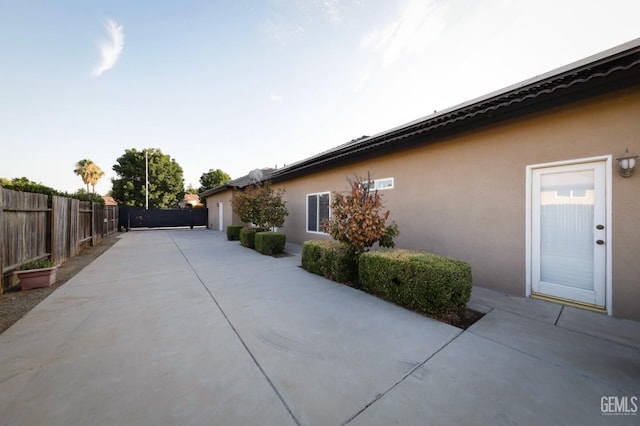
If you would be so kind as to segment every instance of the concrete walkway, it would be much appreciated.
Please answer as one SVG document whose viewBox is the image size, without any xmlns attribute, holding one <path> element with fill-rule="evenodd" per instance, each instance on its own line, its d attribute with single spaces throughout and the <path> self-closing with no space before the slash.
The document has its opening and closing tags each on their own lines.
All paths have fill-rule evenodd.
<svg viewBox="0 0 640 426">
<path fill-rule="evenodd" d="M 13 425 L 386 425 L 506 424 L 541 425 L 639 424 L 640 413 L 624 416 L 602 415 L 601 397 L 627 398 L 629 411 L 640 394 L 640 325 L 550 303 L 504 295 L 476 288 L 470 306 L 488 314 L 466 331 L 418 315 L 351 288 L 325 280 L 299 268 L 299 255 L 280 258 L 267 257 L 228 241 L 223 234 L 207 230 L 137 230 L 122 235 L 119 242 L 0 336 L 0 424 Z M 288 251 L 299 252 L 299 247 L 289 246 Z"/>
</svg>

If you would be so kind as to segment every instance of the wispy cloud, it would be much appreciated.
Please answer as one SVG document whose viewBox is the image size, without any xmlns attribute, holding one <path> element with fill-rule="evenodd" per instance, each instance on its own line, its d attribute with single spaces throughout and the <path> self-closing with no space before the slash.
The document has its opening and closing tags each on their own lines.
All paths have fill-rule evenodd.
<svg viewBox="0 0 640 426">
<path fill-rule="evenodd" d="M 365 89 L 371 78 L 373 73 L 372 71 L 373 67 L 370 63 L 361 73 L 353 89 L 353 91 L 357 93 L 362 91 Z"/>
<path fill-rule="evenodd" d="M 284 102 L 284 98 L 280 95 L 274 92 L 270 91 L 267 94 L 268 100 L 275 104 L 280 104 Z"/>
<path fill-rule="evenodd" d="M 303 27 L 295 23 L 289 22 L 286 17 L 281 14 L 278 14 L 270 17 L 264 22 L 263 29 L 269 38 L 282 45 L 287 45 L 293 40 L 302 36 L 304 32 Z"/>
<path fill-rule="evenodd" d="M 343 16 L 343 12 L 344 6 L 341 0 L 318 0 L 319 6 L 324 12 L 327 17 L 331 23 L 336 24 L 342 21 Z"/>
<path fill-rule="evenodd" d="M 108 39 L 100 43 L 100 54 L 101 56 L 100 63 L 92 72 L 93 75 L 97 77 L 102 75 L 106 71 L 110 69 L 115 65 L 123 51 L 124 45 L 124 33 L 123 26 L 116 23 L 110 19 L 107 19 L 105 26 L 107 31 Z"/>
<path fill-rule="evenodd" d="M 383 65 L 390 65 L 405 56 L 422 52 L 443 33 L 447 24 L 445 17 L 447 5 L 434 1 L 412 0 L 401 13 L 398 19 L 390 23 L 384 28 L 367 35 L 362 42 L 362 46 L 382 55 Z"/>
<path fill-rule="evenodd" d="M 361 0 L 271 0 L 269 3 L 272 9 L 271 13 L 262 24 L 262 29 L 269 38 L 283 45 L 287 45 L 291 42 L 305 37 L 308 31 L 313 31 L 318 23 L 323 24 L 327 22 L 336 26 L 340 25 L 351 12 L 354 7 L 361 7 Z"/>
</svg>

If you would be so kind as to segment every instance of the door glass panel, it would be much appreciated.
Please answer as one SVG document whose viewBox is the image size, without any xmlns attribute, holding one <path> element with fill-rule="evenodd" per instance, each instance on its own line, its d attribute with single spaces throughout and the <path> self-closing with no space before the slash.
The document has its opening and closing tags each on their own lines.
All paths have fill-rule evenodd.
<svg viewBox="0 0 640 426">
<path fill-rule="evenodd" d="M 588 290 L 594 290 L 594 170 L 557 173 L 549 173 L 541 175 L 540 212 L 540 268 L 540 278 L 542 282 L 558 284 Z"/>
</svg>

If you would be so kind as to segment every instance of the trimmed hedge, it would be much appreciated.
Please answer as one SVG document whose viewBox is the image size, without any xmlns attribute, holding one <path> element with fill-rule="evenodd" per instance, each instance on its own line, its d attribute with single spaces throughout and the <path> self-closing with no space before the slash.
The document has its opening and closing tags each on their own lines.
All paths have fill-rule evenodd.
<svg viewBox="0 0 640 426">
<path fill-rule="evenodd" d="M 240 231 L 240 241 L 241 245 L 248 248 L 255 249 L 255 237 L 258 230 L 257 228 L 253 228 L 243 227 Z"/>
<path fill-rule="evenodd" d="M 236 241 L 240 240 L 240 233 L 241 229 L 245 226 L 241 225 L 229 225 L 226 230 L 227 238 L 230 241 Z"/>
<path fill-rule="evenodd" d="M 301 259 L 301 267 L 310 272 L 341 283 L 357 283 L 358 273 L 358 269 L 357 260 L 347 246 L 339 242 L 331 240 L 310 240 L 305 242 L 304 241 Z"/>
<path fill-rule="evenodd" d="M 257 232 L 255 235 L 255 247 L 256 251 L 266 255 L 271 255 L 280 254 L 284 252 L 286 240 L 286 237 L 284 233 L 276 232 Z"/>
<path fill-rule="evenodd" d="M 436 314 L 451 309 L 465 307 L 471 295 L 472 285 L 472 275 L 470 265 L 463 261 L 418 251 L 398 249 L 383 249 L 365 253 L 360 256 L 359 263 L 360 282 L 363 290 L 389 301 L 416 311 L 431 314 Z"/>
</svg>

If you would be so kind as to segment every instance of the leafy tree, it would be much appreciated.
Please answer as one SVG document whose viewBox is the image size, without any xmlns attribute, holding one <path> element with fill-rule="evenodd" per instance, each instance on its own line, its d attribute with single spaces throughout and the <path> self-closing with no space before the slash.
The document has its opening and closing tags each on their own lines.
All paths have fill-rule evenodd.
<svg viewBox="0 0 640 426">
<path fill-rule="evenodd" d="M 104 204 L 104 200 L 100 195 L 88 193 L 83 189 L 81 189 L 75 193 L 71 194 L 57 190 L 39 183 L 34 182 L 25 177 L 11 179 L 3 178 L 0 179 L 0 183 L 2 187 L 13 190 L 34 193 L 38 193 L 48 195 L 50 201 L 52 196 L 60 196 L 70 198 L 78 199 L 82 201 L 87 201 L 96 202 Z"/>
<path fill-rule="evenodd" d="M 331 217 L 325 220 L 321 228 L 336 240 L 346 244 L 356 257 L 377 243 L 384 247 L 394 247 L 393 238 L 400 234 L 397 226 L 394 221 L 387 227 L 386 222 L 390 214 L 389 210 L 383 213 L 383 205 L 381 197 L 376 189 L 373 193 L 370 189 L 371 178 L 369 174 L 366 181 L 356 175 L 355 181 L 348 180 L 351 190 L 345 195 L 336 192 L 332 193 L 331 211 Z"/>
<path fill-rule="evenodd" d="M 198 191 L 201 193 L 207 190 L 218 186 L 231 180 L 231 177 L 225 172 L 220 169 L 215 170 L 211 169 L 207 172 L 202 174 L 200 178 L 200 187 Z"/>
<path fill-rule="evenodd" d="M 183 171 L 180 165 L 168 155 L 162 153 L 160 149 L 146 149 L 148 160 L 149 190 L 149 208 L 170 208 L 175 206 L 184 198 L 184 186 Z M 126 149 L 124 154 L 117 159 L 117 163 L 112 167 L 118 177 L 112 179 L 112 196 L 120 205 L 144 207 L 146 199 L 145 174 L 145 150 L 140 151 L 134 149 Z"/>
<path fill-rule="evenodd" d="M 86 201 L 95 202 L 102 204 L 106 204 L 102 196 L 98 194 L 85 192 L 84 189 L 82 190 L 77 192 L 73 194 L 67 194 L 64 196 L 71 198 L 77 199 L 82 201 Z"/>
<path fill-rule="evenodd" d="M 2 186 L 7 189 L 26 192 L 44 194 L 51 196 L 54 195 L 58 195 L 63 196 L 67 194 L 56 190 L 52 188 L 39 183 L 34 182 L 25 177 L 10 179 L 2 178 Z"/>
<path fill-rule="evenodd" d="M 280 189 L 274 190 L 271 186 L 270 182 L 266 181 L 263 185 L 254 185 L 246 188 L 242 191 L 235 191 L 232 202 L 233 209 L 243 222 L 253 224 L 261 231 L 267 231 L 275 227 L 280 227 L 284 225 L 285 218 L 288 214 L 286 203 L 282 199 L 285 189 Z"/>
<path fill-rule="evenodd" d="M 186 190 L 186 194 L 199 194 L 199 193 L 198 189 L 194 188 L 191 184 L 189 184 Z"/>
</svg>

